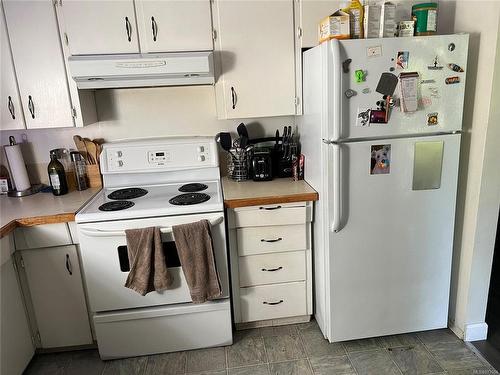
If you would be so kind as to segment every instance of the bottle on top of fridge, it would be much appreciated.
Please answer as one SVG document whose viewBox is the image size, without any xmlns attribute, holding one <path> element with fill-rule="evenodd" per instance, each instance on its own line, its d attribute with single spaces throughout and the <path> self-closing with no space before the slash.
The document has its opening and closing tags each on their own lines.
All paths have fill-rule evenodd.
<svg viewBox="0 0 500 375">
<path fill-rule="evenodd" d="M 51 161 L 48 165 L 48 169 L 49 181 L 52 188 L 52 191 L 55 196 L 63 195 L 68 193 L 68 187 L 66 177 L 66 175 L 63 164 L 57 159 L 57 150 L 50 150 L 50 157 Z"/>
</svg>

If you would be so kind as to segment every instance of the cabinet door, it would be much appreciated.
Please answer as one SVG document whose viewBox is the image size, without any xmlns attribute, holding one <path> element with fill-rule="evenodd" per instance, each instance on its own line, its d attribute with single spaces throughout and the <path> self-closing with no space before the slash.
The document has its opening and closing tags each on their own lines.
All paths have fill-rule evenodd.
<svg viewBox="0 0 500 375">
<path fill-rule="evenodd" d="M 27 1 L 3 0 L 6 21 L 19 88 L 24 108 L 26 127 L 31 128 L 68 127 L 73 126 L 73 119 L 64 60 L 61 47 L 54 6 L 50 0 L 39 1 L 35 0 Z"/>
<path fill-rule="evenodd" d="M 22 251 L 22 257 L 24 262 L 27 279 L 39 332 L 41 337 L 42 348 L 48 348 L 91 344 L 92 340 L 78 257 L 75 245 L 66 246 Z"/>
<path fill-rule="evenodd" d="M 23 304 L 23 300 L 13 264 L 13 260 L 9 259 L 0 267 L 0 275 L 1 297 L 0 306 L 1 310 L 0 317 L 1 321 L 0 362 L 0 374 L 21 374 L 29 363 L 34 353 L 34 347 L 32 343 L 30 331 L 26 314 Z"/>
<path fill-rule="evenodd" d="M 134 6 L 133 0 L 74 0 L 70 1 L 63 1 L 61 6 L 63 17 L 62 23 L 67 37 L 70 51 L 72 55 L 104 54 L 133 53 L 138 53 L 139 49 Z"/>
<path fill-rule="evenodd" d="M 295 62 L 293 1 L 231 1 L 215 0 L 213 11 L 214 27 L 216 34 L 215 48 L 220 76 L 216 84 L 217 109 L 219 118 L 241 118 L 292 115 L 296 113 L 295 94 Z"/>
<path fill-rule="evenodd" d="M 138 27 L 140 31 L 141 45 L 141 52 L 167 52 L 213 50 L 211 14 L 210 5 L 210 0 L 173 0 L 155 1 L 141 0 L 136 2 L 138 22 Z"/>
<path fill-rule="evenodd" d="M 318 30 L 319 22 L 326 17 L 332 14 L 341 7 L 341 1 L 335 0 L 331 1 L 317 0 L 300 0 L 300 16 L 302 33 L 301 44 L 301 48 L 310 48 L 319 44 Z"/>
<path fill-rule="evenodd" d="M 0 57 L 1 71 L 0 110 L 0 130 L 21 129 L 25 128 L 24 121 L 24 117 L 18 89 L 8 36 L 3 12 L 3 8 L 0 4 Z"/>
</svg>

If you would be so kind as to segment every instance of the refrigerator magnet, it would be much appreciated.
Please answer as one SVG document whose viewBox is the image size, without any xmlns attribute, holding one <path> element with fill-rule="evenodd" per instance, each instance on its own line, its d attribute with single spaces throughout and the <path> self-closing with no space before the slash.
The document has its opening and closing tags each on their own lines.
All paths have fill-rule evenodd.
<svg viewBox="0 0 500 375">
<path fill-rule="evenodd" d="M 356 69 L 354 74 L 355 78 L 355 82 L 357 83 L 361 83 L 365 81 L 366 79 L 366 73 L 364 70 L 360 69 L 357 70 Z"/>
<path fill-rule="evenodd" d="M 438 125 L 438 113 L 436 112 L 431 113 L 427 114 L 427 125 L 429 126 L 433 126 Z"/>
<path fill-rule="evenodd" d="M 442 70 L 443 68 L 443 66 L 440 66 L 438 62 L 438 57 L 436 56 L 432 65 L 429 65 L 428 68 L 430 70 Z"/>
<path fill-rule="evenodd" d="M 447 85 L 452 84 L 456 84 L 460 82 L 460 78 L 457 76 L 453 76 L 455 77 L 449 77 L 445 79 L 445 82 Z"/>
<path fill-rule="evenodd" d="M 390 173 L 391 144 L 386 144 L 384 145 L 371 145 L 370 175 L 386 174 Z"/>
<path fill-rule="evenodd" d="M 406 69 L 408 68 L 409 60 L 409 52 L 407 51 L 400 51 L 397 53 L 396 64 L 396 68 L 399 69 Z"/>
<path fill-rule="evenodd" d="M 452 70 L 456 72 L 461 72 L 459 73 L 465 72 L 463 71 L 465 70 L 458 65 L 453 63 L 449 63 L 451 64 L 448 64 L 448 67 Z"/>
<path fill-rule="evenodd" d="M 359 109 L 358 107 L 358 111 L 356 119 L 356 126 L 366 127 L 370 125 L 370 115 L 371 109 Z"/>
</svg>

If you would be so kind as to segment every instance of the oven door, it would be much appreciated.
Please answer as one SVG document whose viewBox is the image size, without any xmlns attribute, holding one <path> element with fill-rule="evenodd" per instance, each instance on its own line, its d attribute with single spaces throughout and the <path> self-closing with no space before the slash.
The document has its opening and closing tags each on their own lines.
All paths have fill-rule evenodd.
<svg viewBox="0 0 500 375">
<path fill-rule="evenodd" d="M 85 282 L 87 289 L 91 311 L 98 312 L 160 305 L 192 302 L 189 291 L 178 257 L 177 252 L 171 231 L 172 226 L 206 219 L 210 221 L 217 270 L 219 274 L 223 294 L 221 298 L 229 298 L 229 289 L 224 217 L 223 213 L 207 213 L 201 214 L 105 222 L 78 224 L 78 229 Z M 161 227 L 163 247 L 166 257 L 168 271 L 173 277 L 174 281 L 172 287 L 162 292 L 150 292 L 145 297 L 124 286 L 130 269 L 124 230 L 140 228 L 155 226 Z"/>
</svg>

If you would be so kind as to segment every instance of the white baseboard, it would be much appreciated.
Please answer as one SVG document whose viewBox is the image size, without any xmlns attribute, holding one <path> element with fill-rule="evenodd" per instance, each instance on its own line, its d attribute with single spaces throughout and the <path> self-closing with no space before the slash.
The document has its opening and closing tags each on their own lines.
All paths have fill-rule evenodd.
<svg viewBox="0 0 500 375">
<path fill-rule="evenodd" d="M 481 323 L 469 324 L 465 326 L 463 341 L 473 341 L 486 340 L 487 336 L 488 328 L 488 326 L 486 322 Z"/>
</svg>

